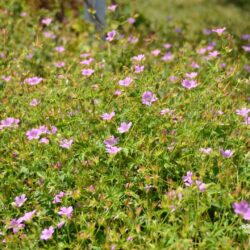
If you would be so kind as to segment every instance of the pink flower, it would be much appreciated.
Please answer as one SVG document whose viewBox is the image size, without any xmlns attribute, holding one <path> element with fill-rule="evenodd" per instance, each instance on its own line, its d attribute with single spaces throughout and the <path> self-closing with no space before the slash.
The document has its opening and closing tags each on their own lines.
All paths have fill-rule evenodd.
<svg viewBox="0 0 250 250">
<path fill-rule="evenodd" d="M 60 53 L 64 52 L 65 50 L 66 49 L 62 46 L 59 46 L 55 47 L 55 50 Z"/>
<path fill-rule="evenodd" d="M 12 117 L 7 117 L 6 119 L 1 121 L 0 128 L 1 131 L 4 128 L 17 128 L 20 121 L 19 119 L 16 119 Z"/>
<path fill-rule="evenodd" d="M 132 44 L 133 44 L 137 43 L 139 39 L 137 37 L 130 35 L 128 38 L 128 42 Z"/>
<path fill-rule="evenodd" d="M 236 112 L 236 114 L 242 116 L 243 117 L 247 117 L 249 112 L 250 112 L 250 109 L 249 109 L 245 107 L 241 109 L 237 109 Z"/>
<path fill-rule="evenodd" d="M 106 146 L 106 150 L 109 154 L 113 155 L 117 153 L 122 150 L 122 148 L 114 146 Z"/>
<path fill-rule="evenodd" d="M 127 77 L 123 80 L 119 80 L 119 82 L 118 82 L 120 86 L 124 86 L 128 87 L 133 81 L 134 80 L 130 77 Z"/>
<path fill-rule="evenodd" d="M 136 22 L 136 19 L 131 17 L 127 19 L 128 23 L 133 24 Z"/>
<path fill-rule="evenodd" d="M 84 53 L 79 56 L 82 58 L 86 58 L 90 56 L 92 54 L 88 53 Z"/>
<path fill-rule="evenodd" d="M 132 122 L 126 123 L 127 122 L 122 122 L 119 128 L 118 129 L 119 133 L 123 134 L 122 133 L 128 132 L 132 125 Z"/>
<path fill-rule="evenodd" d="M 107 33 L 107 35 L 106 40 L 110 42 L 114 40 L 112 39 L 114 39 L 116 35 L 116 31 L 114 30 L 113 30 Z"/>
<path fill-rule="evenodd" d="M 161 110 L 160 113 L 162 115 L 169 114 L 170 115 L 175 111 L 168 108 L 165 109 Z"/>
<path fill-rule="evenodd" d="M 173 60 L 174 56 L 171 52 L 167 52 L 162 58 L 162 60 L 166 62 L 166 61 L 170 61 Z"/>
<path fill-rule="evenodd" d="M 51 226 L 48 228 L 43 230 L 41 235 L 40 238 L 42 240 L 47 240 L 51 238 L 54 232 L 54 228 Z"/>
<path fill-rule="evenodd" d="M 137 74 L 143 72 L 144 70 L 144 65 L 140 66 L 141 65 L 136 65 L 134 66 L 135 70 L 134 72 Z"/>
<path fill-rule="evenodd" d="M 25 227 L 25 226 L 20 219 L 16 220 L 17 219 L 12 219 L 9 227 L 8 227 L 10 230 L 11 228 L 14 234 L 16 233 L 21 229 Z"/>
<path fill-rule="evenodd" d="M 122 91 L 120 90 L 115 90 L 114 95 L 116 96 L 120 96 L 122 93 Z"/>
<path fill-rule="evenodd" d="M 233 206 L 234 211 L 235 213 L 240 215 L 246 220 L 250 220 L 250 208 L 248 203 L 246 202 L 248 201 L 243 200 L 242 201 L 238 203 L 234 203 Z"/>
<path fill-rule="evenodd" d="M 250 125 L 250 117 L 246 117 L 248 116 L 244 117 L 244 121 L 243 124 Z"/>
<path fill-rule="evenodd" d="M 162 52 L 158 49 L 154 49 L 156 50 L 152 50 L 151 53 L 153 56 L 157 56 Z"/>
<path fill-rule="evenodd" d="M 51 18 L 44 18 L 46 19 L 42 19 L 41 23 L 47 25 L 47 26 L 50 25 L 53 19 Z"/>
<path fill-rule="evenodd" d="M 224 27 L 222 28 L 213 29 L 211 30 L 219 35 L 223 35 L 221 34 L 227 29 Z"/>
<path fill-rule="evenodd" d="M 196 180 L 196 184 L 200 191 L 203 192 L 204 192 L 206 188 L 204 183 L 198 180 Z"/>
<path fill-rule="evenodd" d="M 40 129 L 33 128 L 33 129 L 27 131 L 26 134 L 26 135 L 29 141 L 30 140 L 39 139 L 41 134 L 41 133 Z"/>
<path fill-rule="evenodd" d="M 64 192 L 60 192 L 59 194 L 55 195 L 55 196 L 52 202 L 54 204 L 60 203 L 62 198 L 66 195 L 65 194 Z"/>
<path fill-rule="evenodd" d="M 30 106 L 34 106 L 34 107 L 38 105 L 39 103 L 37 99 L 32 99 L 31 103 L 30 101 Z"/>
<path fill-rule="evenodd" d="M 185 73 L 187 74 L 185 75 L 186 77 L 191 79 L 196 78 L 198 74 L 196 73 L 198 72 L 193 72 L 189 73 Z"/>
<path fill-rule="evenodd" d="M 43 78 L 37 77 L 32 77 L 30 78 L 26 78 L 24 81 L 24 83 L 28 84 L 32 86 L 39 84 L 42 80 L 43 82 Z"/>
<path fill-rule="evenodd" d="M 112 136 L 108 138 L 104 141 L 104 144 L 107 146 L 113 146 L 117 144 L 119 140 L 120 139 L 113 136 Z"/>
<path fill-rule="evenodd" d="M 11 76 L 2 76 L 2 79 L 7 82 L 9 82 L 11 80 Z"/>
<path fill-rule="evenodd" d="M 62 221 L 57 224 L 57 228 L 59 228 L 59 229 L 63 227 L 65 223 L 65 221 Z"/>
<path fill-rule="evenodd" d="M 113 4 L 113 5 L 108 6 L 108 10 L 112 12 L 114 12 L 118 6 L 117 4 Z"/>
<path fill-rule="evenodd" d="M 115 116 L 115 112 L 114 111 L 110 113 L 105 113 L 101 115 L 101 118 L 104 120 L 110 120 Z"/>
<path fill-rule="evenodd" d="M 30 212 L 26 212 L 23 216 L 18 219 L 22 222 L 30 221 L 32 219 L 36 212 L 36 210 L 34 210 Z"/>
<path fill-rule="evenodd" d="M 212 59 L 217 57 L 217 56 L 221 54 L 217 51 L 211 51 L 210 53 L 209 51 L 208 59 Z"/>
<path fill-rule="evenodd" d="M 147 91 L 143 93 L 142 98 L 142 103 L 148 106 L 151 106 L 153 102 L 157 101 L 158 99 L 151 91 Z"/>
<path fill-rule="evenodd" d="M 27 199 L 26 195 L 24 194 L 22 194 L 22 195 L 18 197 L 19 196 L 15 197 L 15 203 L 17 207 L 21 207 Z"/>
<path fill-rule="evenodd" d="M 51 126 L 51 130 L 50 133 L 52 134 L 56 134 L 58 129 L 54 126 Z"/>
<path fill-rule="evenodd" d="M 58 68 L 64 67 L 65 66 L 65 62 L 55 62 L 54 65 Z"/>
<path fill-rule="evenodd" d="M 198 69 L 200 67 L 199 64 L 195 63 L 197 62 L 192 62 L 190 65 L 190 67 L 195 68 L 193 69 Z"/>
<path fill-rule="evenodd" d="M 55 39 L 56 37 L 56 35 L 50 32 L 49 32 L 46 31 L 42 34 L 47 38 Z"/>
<path fill-rule="evenodd" d="M 201 55 L 202 55 L 206 53 L 207 52 L 207 48 L 201 48 L 196 52 Z"/>
<path fill-rule="evenodd" d="M 173 83 L 177 82 L 179 78 L 173 75 L 169 77 L 170 82 Z"/>
<path fill-rule="evenodd" d="M 133 241 L 133 237 L 129 236 L 127 239 L 127 241 Z"/>
<path fill-rule="evenodd" d="M 133 59 L 131 60 L 139 62 L 145 60 L 145 55 L 144 54 L 140 54 L 131 58 Z"/>
<path fill-rule="evenodd" d="M 191 89 L 197 87 L 197 83 L 196 80 L 192 80 L 185 79 L 182 81 L 182 85 L 184 88 Z"/>
<path fill-rule="evenodd" d="M 90 65 L 94 60 L 94 58 L 88 58 L 90 59 L 86 59 L 80 62 L 81 65 Z"/>
<path fill-rule="evenodd" d="M 47 138 L 41 138 L 39 142 L 43 144 L 49 144 L 49 139 Z"/>
<path fill-rule="evenodd" d="M 223 150 L 222 148 L 221 153 L 221 155 L 226 158 L 229 158 L 233 156 L 233 152 L 230 150 Z"/>
<path fill-rule="evenodd" d="M 209 35 L 213 32 L 209 29 L 205 28 L 204 30 L 203 28 L 203 34 L 205 35 Z"/>
<path fill-rule="evenodd" d="M 72 146 L 73 140 L 74 139 L 62 139 L 62 141 L 61 139 L 59 143 L 60 147 L 67 149 L 68 149 Z"/>
<path fill-rule="evenodd" d="M 83 69 L 82 71 L 82 75 L 87 76 L 91 76 L 94 72 L 94 70 L 92 69 Z"/>
<path fill-rule="evenodd" d="M 169 49 L 173 46 L 169 43 L 167 43 L 163 45 L 164 48 L 168 50 Z"/>
<path fill-rule="evenodd" d="M 67 218 L 71 218 L 72 216 L 73 211 L 73 207 L 71 206 L 69 207 L 61 207 L 59 212 L 57 213 L 62 216 L 66 216 Z"/>
<path fill-rule="evenodd" d="M 244 34 L 241 36 L 242 40 L 249 40 L 250 38 L 250 34 Z"/>
<path fill-rule="evenodd" d="M 193 182 L 192 178 L 193 174 L 191 171 L 188 171 L 185 177 L 184 175 L 182 178 L 184 182 L 184 185 L 187 186 L 191 186 Z"/>
<path fill-rule="evenodd" d="M 200 148 L 200 152 L 207 154 L 210 154 L 212 150 L 211 148 Z"/>
</svg>

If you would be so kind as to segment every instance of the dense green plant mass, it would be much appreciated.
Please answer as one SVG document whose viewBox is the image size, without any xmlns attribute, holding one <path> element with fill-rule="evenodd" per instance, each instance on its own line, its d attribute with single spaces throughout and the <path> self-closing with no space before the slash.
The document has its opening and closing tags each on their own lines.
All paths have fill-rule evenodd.
<svg viewBox="0 0 250 250">
<path fill-rule="evenodd" d="M 248 249 L 250 228 L 249 157 L 249 123 L 250 25 L 245 21 L 249 14 L 231 5 L 221 6 L 213 2 L 197 1 L 147 1 L 119 1 L 118 6 L 110 5 L 107 11 L 107 23 L 104 37 L 96 33 L 93 26 L 83 21 L 82 16 L 77 16 L 67 9 L 62 23 L 57 20 L 58 9 L 36 11 L 28 3 L 12 0 L 0 3 L 0 159 L 0 249 L 194 249 Z M 213 15 L 204 16 L 205 10 Z M 225 16 L 220 15 L 224 7 Z M 229 19 L 232 14 L 236 20 Z"/>
</svg>

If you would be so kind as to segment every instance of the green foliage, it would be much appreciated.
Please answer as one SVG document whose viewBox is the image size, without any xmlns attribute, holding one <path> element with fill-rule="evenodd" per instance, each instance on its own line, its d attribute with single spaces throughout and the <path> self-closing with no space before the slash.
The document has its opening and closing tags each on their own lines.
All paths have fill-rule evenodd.
<svg viewBox="0 0 250 250">
<path fill-rule="evenodd" d="M 244 119 L 236 114 L 236 110 L 247 106 L 249 95 L 249 74 L 243 66 L 249 63 L 249 55 L 241 49 L 245 43 L 239 37 L 250 28 L 245 19 L 249 14 L 231 5 L 224 7 L 225 16 L 221 15 L 222 7 L 206 1 L 155 1 L 120 1 L 117 12 L 108 12 L 107 32 L 115 28 L 118 33 L 111 43 L 102 40 L 93 27 L 67 10 L 64 23 L 56 21 L 57 8 L 50 11 L 44 9 L 35 11 L 26 2 L 12 0 L 0 3 L 0 54 L 4 51 L 5 57 L 0 59 L 0 120 L 12 117 L 20 119 L 19 127 L 0 129 L 0 215 L 1 249 L 113 249 L 165 249 L 249 249 L 249 234 L 240 227 L 246 222 L 232 210 L 232 203 L 250 199 L 249 186 L 249 146 L 247 125 L 243 123 Z M 26 131 L 44 125 L 57 127 L 57 134 L 48 134 L 49 144 L 43 144 L 36 140 L 27 140 Z M 15 235 L 9 227 L 11 220 L 35 209 L 37 214 Z M 195 71 L 190 65 L 193 61 L 199 64 L 196 88 L 189 90 L 182 87 L 181 83 L 186 74 Z M 212 60 L 207 60 L 196 52 L 214 40 L 220 55 Z M 115 155 L 108 155 L 103 141 L 112 135 L 119 137 L 119 146 L 123 149 Z M 188 171 L 193 171 L 193 180 L 200 180 L 205 183 L 206 189 L 203 193 L 194 185 L 186 188 L 182 178 Z M 134 74 L 132 57 L 139 54 L 145 54 L 145 71 L 139 74 Z M 62 228 L 56 228 L 62 217 L 58 213 L 60 207 L 74 207 L 73 215 Z M 159 99 L 151 106 L 142 105 L 141 99 L 144 91 L 152 91 Z M 173 61 L 164 62 L 161 58 L 165 53 L 163 43 L 172 43 Z M 214 33 L 208 36 L 202 33 L 203 28 L 224 27 L 228 29 L 220 36 Z M 52 225 L 56 230 L 49 241 L 40 240 L 42 230 Z M 90 66 L 80 65 L 80 55 L 89 51 L 94 60 Z M 123 121 L 134 123 L 127 133 L 119 134 L 117 129 Z M 119 86 L 118 81 L 128 76 L 134 77 L 133 83 L 128 88 Z M 28 199 L 20 208 L 14 204 L 15 197 L 25 193 Z M 42 77 L 43 81 L 33 86 L 24 83 L 27 77 Z M 68 150 L 59 146 L 63 138 L 73 138 L 73 144 Z M 52 204 L 54 196 L 62 191 L 68 193 L 59 204 Z M 103 121 L 100 116 L 115 110 L 116 116 L 110 121 Z M 89 77 L 81 75 L 81 69 L 90 67 L 96 71 Z M 231 158 L 223 158 L 220 149 L 231 149 L 234 153 Z M 53 22 L 49 26 L 41 25 L 41 19 L 52 16 Z M 210 155 L 203 154 L 199 148 L 213 148 Z M 132 26 L 125 20 L 133 15 L 137 22 Z M 159 47 L 161 55 L 155 58 L 150 52 Z M 160 111 L 167 108 L 173 110 L 172 114 L 161 115 Z M 130 36 L 138 38 L 138 43 L 127 43 Z M 55 50 L 55 46 L 64 46 L 65 50 L 62 54 Z M 54 63 L 64 61 L 65 67 L 56 68 Z M 36 107 L 29 105 L 34 98 L 40 102 Z M 44 37 L 44 32 L 54 33 L 55 38 Z M 169 76 L 176 76 L 179 80 L 172 84 Z M 113 95 L 116 89 L 123 90 L 120 96 Z M 10 81 L 3 80 L 1 76 L 12 76 Z M 235 21 L 228 19 L 234 14 Z M 221 63 L 226 63 L 226 68 L 221 67 Z M 173 20 L 166 21 L 171 14 Z M 181 28 L 181 32 L 176 32 L 175 28 Z"/>
</svg>

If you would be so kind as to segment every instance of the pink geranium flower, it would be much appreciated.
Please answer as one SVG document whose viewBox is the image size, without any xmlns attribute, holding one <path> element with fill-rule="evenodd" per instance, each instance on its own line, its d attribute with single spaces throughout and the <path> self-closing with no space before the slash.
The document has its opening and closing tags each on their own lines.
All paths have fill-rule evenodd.
<svg viewBox="0 0 250 250">
<path fill-rule="evenodd" d="M 105 145 L 109 147 L 109 146 L 113 146 L 117 144 L 119 140 L 120 139 L 113 136 L 112 136 L 108 138 L 104 141 L 104 143 Z"/>
<path fill-rule="evenodd" d="M 18 119 L 16 119 L 12 117 L 7 117 L 6 119 L 1 121 L 0 126 L 0 130 L 2 130 L 4 128 L 17 128 L 19 124 L 20 120 Z"/>
<path fill-rule="evenodd" d="M 200 152 L 204 153 L 205 154 L 210 154 L 212 150 L 211 148 L 200 148 Z"/>
<path fill-rule="evenodd" d="M 132 125 L 132 122 L 126 123 L 127 122 L 122 122 L 119 128 L 118 129 L 119 133 L 123 134 L 122 133 L 128 132 Z"/>
<path fill-rule="evenodd" d="M 185 76 L 190 79 L 196 78 L 198 74 L 197 72 L 192 72 L 190 73 L 186 73 Z"/>
<path fill-rule="evenodd" d="M 114 146 L 106 146 L 106 150 L 109 154 L 113 155 L 116 154 L 122 150 L 122 148 Z"/>
<path fill-rule="evenodd" d="M 94 72 L 94 70 L 92 69 L 83 69 L 82 71 L 82 75 L 87 76 L 91 76 Z"/>
<path fill-rule="evenodd" d="M 60 147 L 67 149 L 68 149 L 72 146 L 73 140 L 74 139 L 61 139 L 59 143 Z"/>
<path fill-rule="evenodd" d="M 142 98 L 142 103 L 148 106 L 151 106 L 153 102 L 157 101 L 158 99 L 151 91 L 147 91 L 143 93 Z"/>
<path fill-rule="evenodd" d="M 2 76 L 2 79 L 7 82 L 9 82 L 11 80 L 11 76 Z"/>
<path fill-rule="evenodd" d="M 131 58 L 133 59 L 131 60 L 139 62 L 145 60 L 145 55 L 144 54 L 140 54 Z"/>
<path fill-rule="evenodd" d="M 34 210 L 30 212 L 26 212 L 23 216 L 19 218 L 19 221 L 23 222 L 30 221 L 32 219 L 36 212 L 36 210 Z"/>
<path fill-rule="evenodd" d="M 229 150 L 226 150 L 222 149 L 221 151 L 221 155 L 226 158 L 229 158 L 233 156 L 233 151 Z"/>
<path fill-rule="evenodd" d="M 31 103 L 30 101 L 30 106 L 33 106 L 34 107 L 38 105 L 39 103 L 37 99 L 32 99 Z"/>
<path fill-rule="evenodd" d="M 162 58 L 162 60 L 166 62 L 169 61 L 173 60 L 174 56 L 171 52 L 167 52 Z"/>
<path fill-rule="evenodd" d="M 219 35 L 222 35 L 223 33 L 226 29 L 225 27 L 221 28 L 213 29 L 211 30 Z"/>
<path fill-rule="evenodd" d="M 110 42 L 114 40 L 112 39 L 114 39 L 116 35 L 116 31 L 114 30 L 113 30 L 107 33 L 107 35 L 106 40 Z"/>
<path fill-rule="evenodd" d="M 197 87 L 197 83 L 196 80 L 194 80 L 185 79 L 182 81 L 182 85 L 184 88 L 191 89 Z"/>
<path fill-rule="evenodd" d="M 22 196 L 17 196 L 15 199 L 15 203 L 17 207 L 21 207 L 27 199 L 26 195 L 24 194 L 20 195 Z"/>
<path fill-rule="evenodd" d="M 108 5 L 108 10 L 112 12 L 113 12 L 117 9 L 118 5 L 117 4 L 113 4 L 109 6 Z"/>
<path fill-rule="evenodd" d="M 71 206 L 69 207 L 61 207 L 59 212 L 57 213 L 62 216 L 66 216 L 67 218 L 71 218 L 72 216 L 73 211 L 73 207 Z"/>
<path fill-rule="evenodd" d="M 249 109 L 245 107 L 241 109 L 237 109 L 236 112 L 236 114 L 241 116 L 244 117 L 248 116 L 248 114 L 250 111 L 250 109 Z"/>
<path fill-rule="evenodd" d="M 140 73 L 144 71 L 144 65 L 139 66 L 141 65 L 135 65 L 134 67 L 134 71 L 136 74 Z"/>
<path fill-rule="evenodd" d="M 65 62 L 55 62 L 54 64 L 57 68 L 61 68 L 65 66 Z"/>
<path fill-rule="evenodd" d="M 134 80 L 130 77 L 126 77 L 126 78 L 122 80 L 118 80 L 120 81 L 118 82 L 120 86 L 123 86 L 128 87 L 133 81 Z"/>
<path fill-rule="evenodd" d="M 65 221 L 62 221 L 57 224 L 57 228 L 59 228 L 59 229 L 63 227 L 65 223 Z"/>
<path fill-rule="evenodd" d="M 60 53 L 64 52 L 65 50 L 66 49 L 62 46 L 59 46 L 55 47 L 55 50 Z"/>
<path fill-rule="evenodd" d="M 104 120 L 110 120 L 115 116 L 115 112 L 114 111 L 110 113 L 105 113 L 101 115 L 101 118 Z"/>
<path fill-rule="evenodd" d="M 43 82 L 43 78 L 39 77 L 30 77 L 32 78 L 27 78 L 24 80 L 24 84 L 25 83 L 32 86 L 39 84 L 42 80 Z"/>
<path fill-rule="evenodd" d="M 154 56 L 157 56 L 162 52 L 158 49 L 156 49 L 152 51 L 151 50 L 151 54 Z"/>
<path fill-rule="evenodd" d="M 131 17 L 127 19 L 128 23 L 133 24 L 136 22 L 136 19 Z"/>
<path fill-rule="evenodd" d="M 52 238 L 52 236 L 54 232 L 54 227 L 50 226 L 49 228 L 43 230 L 41 235 L 40 238 L 42 240 L 47 240 L 51 238 Z"/>
<path fill-rule="evenodd" d="M 88 58 L 90 59 L 86 59 L 80 62 L 81 65 L 90 65 L 94 60 L 94 58 Z"/>
<path fill-rule="evenodd" d="M 240 215 L 246 220 L 250 220 L 250 208 L 248 202 L 244 200 L 240 201 L 242 202 L 236 203 L 236 201 L 233 205 L 233 208 L 235 213 Z"/>
<path fill-rule="evenodd" d="M 53 19 L 51 18 L 46 18 L 42 19 L 41 23 L 47 25 L 47 26 L 50 25 Z"/>
<path fill-rule="evenodd" d="M 55 196 L 52 202 L 54 204 L 60 203 L 62 198 L 65 196 L 65 192 L 60 192 L 59 194 L 55 195 Z"/>
<path fill-rule="evenodd" d="M 193 180 L 192 179 L 193 173 L 190 171 L 188 171 L 185 177 L 184 175 L 182 178 L 184 182 L 184 185 L 187 186 L 191 186 L 193 184 Z"/>
<path fill-rule="evenodd" d="M 20 219 L 12 219 L 10 223 L 10 226 L 8 227 L 10 230 L 11 228 L 14 234 L 16 233 L 21 229 L 25 227 L 25 226 Z"/>
</svg>

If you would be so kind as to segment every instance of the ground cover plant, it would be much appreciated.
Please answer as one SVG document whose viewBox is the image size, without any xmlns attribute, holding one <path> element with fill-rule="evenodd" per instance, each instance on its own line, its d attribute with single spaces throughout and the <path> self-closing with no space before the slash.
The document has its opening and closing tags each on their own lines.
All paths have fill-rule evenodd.
<svg viewBox="0 0 250 250">
<path fill-rule="evenodd" d="M 82 15 L 67 9 L 63 20 L 58 19 L 59 0 L 51 10 L 37 9 L 27 1 L 0 1 L 0 138 L 0 249 L 211 249 L 249 249 L 250 218 L 249 165 L 249 124 L 250 34 L 249 13 L 238 6 L 210 1 L 122 1 L 115 5 L 110 4 L 107 11 L 107 23 L 104 38 L 96 32 L 93 26 L 83 21 Z M 83 13 L 80 5 L 78 13 Z"/>
</svg>

